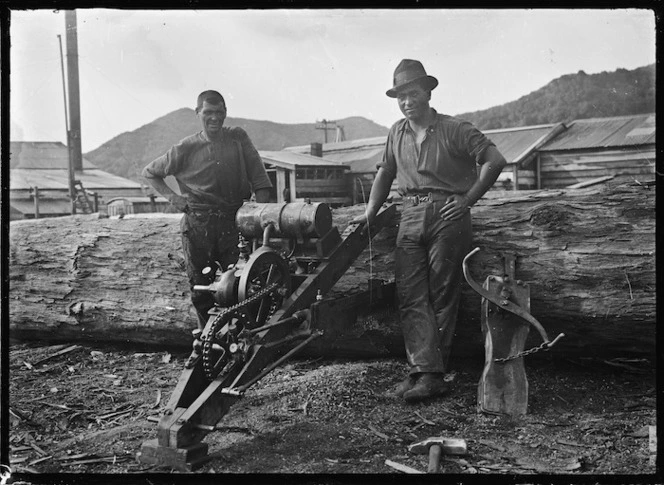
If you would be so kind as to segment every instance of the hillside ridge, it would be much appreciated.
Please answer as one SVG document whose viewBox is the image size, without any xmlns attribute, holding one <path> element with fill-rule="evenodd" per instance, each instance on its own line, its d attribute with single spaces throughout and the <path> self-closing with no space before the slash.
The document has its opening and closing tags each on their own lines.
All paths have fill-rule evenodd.
<svg viewBox="0 0 664 485">
<path fill-rule="evenodd" d="M 571 121 L 575 119 L 599 118 L 655 112 L 655 64 L 629 70 L 620 68 L 615 71 L 590 74 L 580 71 L 574 74 L 567 74 L 555 79 L 539 89 L 510 102 L 483 110 L 458 114 L 454 116 L 470 121 L 482 130 L 538 125 Z M 97 167 L 110 173 L 140 182 L 142 168 L 187 136 L 200 131 L 200 123 L 192 108 L 180 108 L 132 131 L 120 134 L 83 156 Z M 258 150 L 278 151 L 290 146 L 308 145 L 313 142 L 324 142 L 324 131 L 316 128 L 316 123 L 303 123 L 287 124 L 264 120 L 228 117 L 225 126 L 239 126 L 247 132 Z M 352 116 L 334 121 L 342 127 L 346 141 L 387 135 L 389 129 L 361 116 Z M 327 132 L 329 141 L 335 140 L 335 132 L 331 130 Z"/>
</svg>

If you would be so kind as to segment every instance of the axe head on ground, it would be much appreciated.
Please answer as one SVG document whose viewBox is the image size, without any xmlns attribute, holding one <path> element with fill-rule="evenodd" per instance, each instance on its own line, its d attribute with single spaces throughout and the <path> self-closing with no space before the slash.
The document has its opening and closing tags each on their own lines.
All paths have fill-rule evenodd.
<svg viewBox="0 0 664 485">
<path fill-rule="evenodd" d="M 467 445 L 465 440 L 463 439 L 440 437 L 431 437 L 419 442 L 411 444 L 408 448 L 409 452 L 417 454 L 429 454 L 430 448 L 435 445 L 440 446 L 443 454 L 452 455 L 463 455 L 467 454 Z"/>
</svg>

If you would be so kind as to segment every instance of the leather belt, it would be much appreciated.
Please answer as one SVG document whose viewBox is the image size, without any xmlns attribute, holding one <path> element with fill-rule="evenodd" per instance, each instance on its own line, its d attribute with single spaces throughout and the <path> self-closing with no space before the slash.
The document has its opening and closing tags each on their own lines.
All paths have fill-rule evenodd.
<svg viewBox="0 0 664 485">
<path fill-rule="evenodd" d="M 408 202 L 415 206 L 423 203 L 427 203 L 437 201 L 446 200 L 452 194 L 446 193 L 440 193 L 430 192 L 427 194 L 423 194 L 407 195 L 403 197 L 403 200 Z"/>
<path fill-rule="evenodd" d="M 229 219 L 234 218 L 235 214 L 233 211 L 226 210 L 217 208 L 213 209 L 208 209 L 186 207 L 185 213 L 192 215 L 198 218 L 206 217 L 210 217 L 229 218 Z"/>
</svg>

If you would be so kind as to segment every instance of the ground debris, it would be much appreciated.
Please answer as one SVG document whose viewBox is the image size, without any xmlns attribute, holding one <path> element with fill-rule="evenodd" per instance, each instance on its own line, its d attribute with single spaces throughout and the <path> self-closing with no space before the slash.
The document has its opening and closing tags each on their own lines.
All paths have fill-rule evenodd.
<svg viewBox="0 0 664 485">
<path fill-rule="evenodd" d="M 413 406 L 384 395 L 407 371 L 405 361 L 392 359 L 356 360 L 318 358 L 291 361 L 255 384 L 205 438 L 213 458 L 200 472 L 206 473 L 405 473 L 386 464 L 386 459 L 416 470 L 426 469 L 426 456 L 411 457 L 407 452 L 408 445 L 435 435 L 467 439 L 469 453 L 463 457 L 443 457 L 442 473 L 472 474 L 654 474 L 653 425 L 656 421 L 655 396 L 655 372 L 644 361 L 611 361 L 650 370 L 644 374 L 596 362 L 591 366 L 568 365 L 562 361 L 528 362 L 529 413 L 520 420 L 477 414 L 476 388 L 484 362 L 457 359 L 453 392 L 447 397 Z M 70 346 L 52 347 L 20 346 L 10 352 L 10 456 L 13 469 L 29 473 L 151 473 L 153 469 L 136 462 L 135 455 L 144 441 L 155 438 L 157 425 L 148 419 L 149 414 L 162 414 L 181 373 L 188 354 L 85 347 L 43 360 Z M 21 362 L 32 363 L 32 371 Z"/>
</svg>

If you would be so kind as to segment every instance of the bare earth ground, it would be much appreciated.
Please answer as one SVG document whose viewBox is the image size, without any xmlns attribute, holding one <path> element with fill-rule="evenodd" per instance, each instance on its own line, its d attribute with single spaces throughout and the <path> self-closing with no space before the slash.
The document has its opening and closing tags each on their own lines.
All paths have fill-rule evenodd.
<svg viewBox="0 0 664 485">
<path fill-rule="evenodd" d="M 641 360 L 614 359 L 610 361 L 565 358 L 552 352 L 526 358 L 530 388 L 529 414 L 519 421 L 476 413 L 476 387 L 484 362 L 454 358 L 454 387 L 450 396 L 414 406 L 382 396 L 386 389 L 405 375 L 406 367 L 402 360 L 294 360 L 279 368 L 255 385 L 221 422 L 222 430 L 206 437 L 213 459 L 196 473 L 211 474 L 296 473 L 331 474 L 401 474 L 385 464 L 388 460 L 426 471 L 427 457 L 408 453 L 407 445 L 430 436 L 462 437 L 468 443 L 468 455 L 443 459 L 442 472 L 463 477 L 531 475 L 535 482 L 538 476 L 596 477 L 597 483 L 609 475 L 655 476 L 654 454 L 649 447 L 649 427 L 656 425 L 655 363 Z M 10 347 L 10 441 L 12 470 L 26 483 L 40 481 L 40 474 L 126 474 L 146 474 L 155 478 L 140 483 L 160 483 L 157 478 L 171 471 L 149 467 L 135 461 L 142 442 L 155 437 L 156 424 L 146 418 L 161 415 L 182 369 L 187 354 L 82 346 L 39 364 L 40 360 L 66 347 L 20 344 Z"/>
</svg>

